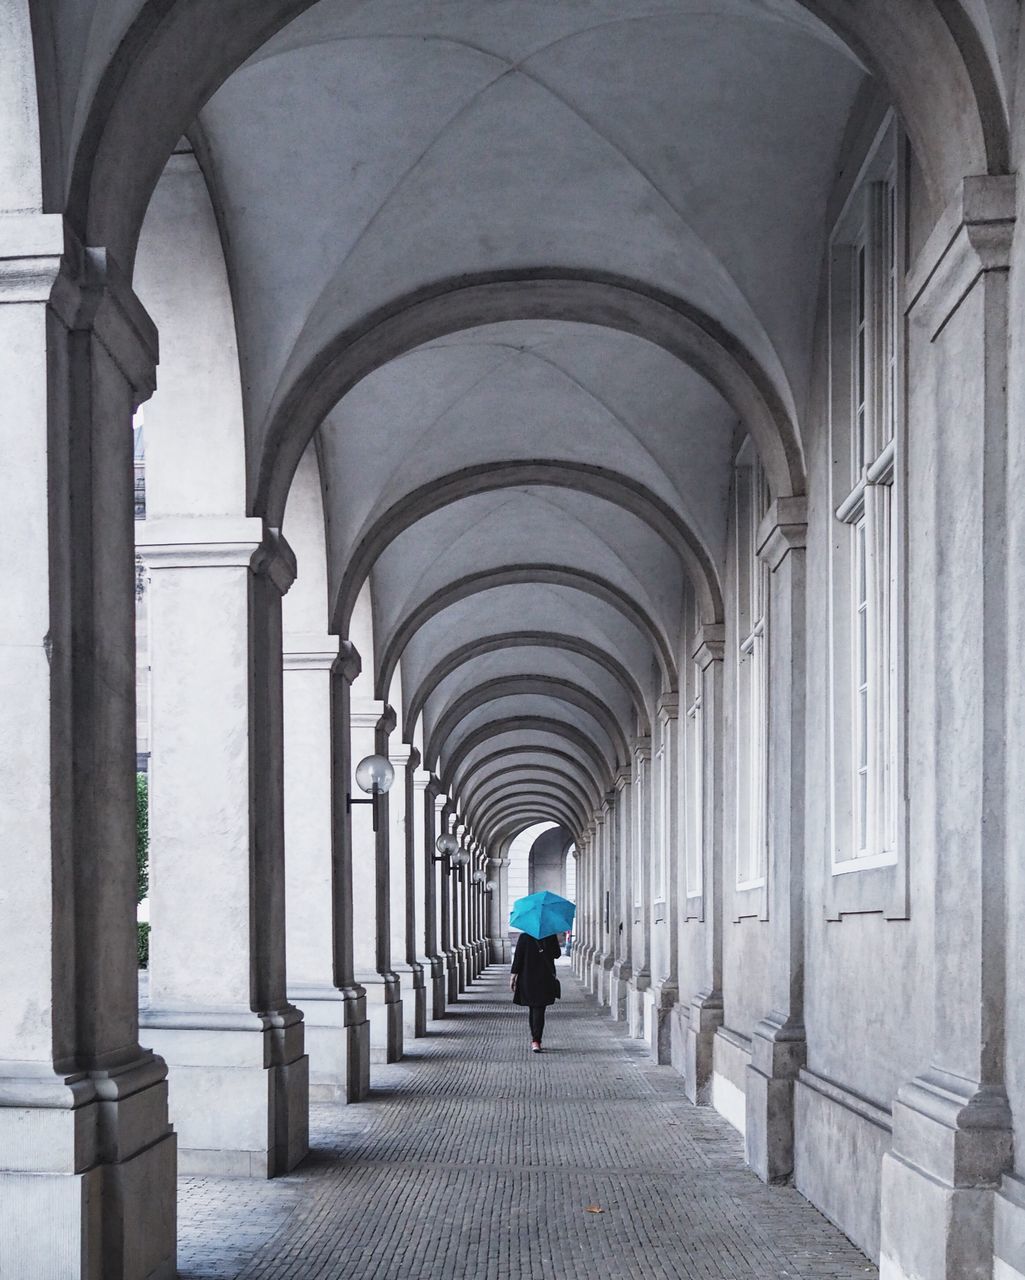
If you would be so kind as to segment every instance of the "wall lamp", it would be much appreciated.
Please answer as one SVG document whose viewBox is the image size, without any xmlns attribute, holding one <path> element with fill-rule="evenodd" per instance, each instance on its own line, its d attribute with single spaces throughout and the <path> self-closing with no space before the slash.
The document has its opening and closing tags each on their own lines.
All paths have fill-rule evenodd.
<svg viewBox="0 0 1025 1280">
<path fill-rule="evenodd" d="M 380 796 L 388 792 L 394 780 L 395 772 L 391 762 L 384 756 L 375 754 L 363 758 L 355 768 L 355 780 L 360 789 L 367 793 L 369 798 L 353 797 L 351 793 L 347 793 L 347 813 L 351 813 L 353 804 L 371 804 L 373 829 L 376 834 L 378 827 L 378 801 Z"/>
<path fill-rule="evenodd" d="M 471 882 L 476 885 L 479 885 L 485 883 L 486 877 L 483 870 L 478 869 L 473 872 L 471 876 Z"/>
<path fill-rule="evenodd" d="M 485 882 L 485 892 L 490 894 L 498 890 L 498 882 L 491 880 Z"/>
</svg>

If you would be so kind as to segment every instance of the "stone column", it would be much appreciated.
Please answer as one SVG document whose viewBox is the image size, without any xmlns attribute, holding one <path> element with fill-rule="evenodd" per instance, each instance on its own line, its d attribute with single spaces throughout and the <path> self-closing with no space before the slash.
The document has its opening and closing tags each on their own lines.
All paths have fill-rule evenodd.
<svg viewBox="0 0 1025 1280">
<path fill-rule="evenodd" d="M 702 706 L 702 756 L 701 892 L 692 899 L 683 894 L 687 924 L 702 928 L 704 969 L 697 992 L 691 997 L 686 1038 L 684 1073 L 688 1098 L 697 1105 L 711 1102 L 714 1037 L 724 1018 L 722 929 L 723 863 L 723 683 L 724 627 L 711 625 L 702 628 L 692 657 L 699 670 Z"/>
<path fill-rule="evenodd" d="M 431 985 L 431 1017 L 437 1019 L 445 1016 L 447 992 L 447 977 L 441 922 L 443 887 L 436 848 L 436 841 L 441 831 L 442 812 L 445 805 L 445 797 L 439 793 L 437 780 L 429 774 L 430 782 L 424 794 L 424 854 L 426 874 L 427 954 L 430 961 Z"/>
<path fill-rule="evenodd" d="M 469 980 L 467 948 L 466 944 L 464 902 L 465 894 L 465 869 L 461 866 L 450 874 L 450 886 L 452 897 L 452 947 L 455 954 L 458 986 L 459 994 L 465 991 Z M 466 825 L 457 819 L 453 832 L 462 848 L 466 837 Z"/>
<path fill-rule="evenodd" d="M 909 393 L 909 474 L 920 478 L 909 493 L 909 645 L 913 663 L 908 701 L 911 750 L 910 829 L 912 868 L 925 857 L 930 891 L 912 898 L 912 911 L 932 907 L 934 1035 L 928 1067 L 899 1090 L 893 1109 L 893 1145 L 883 1160 L 880 1275 L 888 1280 L 947 1280 L 991 1275 L 995 1247 L 1001 1280 L 1025 1274 L 1025 1201 L 1018 1181 L 1005 1176 L 1012 1160 L 1011 1118 L 1005 1087 L 1006 804 L 1020 810 L 1021 794 L 1006 795 L 1007 657 L 1020 651 L 1020 636 L 1007 633 L 1006 597 L 1008 264 L 1015 216 L 1014 177 L 968 177 L 922 251 L 907 284 L 909 367 L 916 372 Z M 1020 866 L 1021 849 L 1013 848 L 1010 857 Z"/>
<path fill-rule="evenodd" d="M 310 1060 L 310 1097 L 318 1102 L 348 1099 L 350 1030 L 346 1020 L 345 997 L 334 981 L 335 888 L 332 849 L 332 672 L 339 658 L 337 638 L 286 634 L 284 660 L 284 797 L 287 936 L 286 950 L 289 998 L 303 1011 L 306 1046 Z"/>
<path fill-rule="evenodd" d="M 367 1014 L 366 989 L 356 981 L 352 822 L 346 801 L 352 782 L 351 688 L 361 669 L 360 657 L 351 644 L 344 641 L 331 673 L 331 806 L 332 828 L 333 980 L 342 997 L 342 1011 L 345 1034 L 345 1097 L 350 1103 L 365 1098 L 370 1088 L 370 1026 Z"/>
<path fill-rule="evenodd" d="M 149 520 L 136 539 L 150 575 L 151 668 L 150 851 L 151 855 L 149 1003 L 141 1015 L 148 1037 L 169 1063 L 171 1109 L 179 1136 L 179 1167 L 188 1172 L 265 1177 L 288 1171 L 305 1156 L 308 1145 L 308 1062 L 304 1052 L 302 1016 L 286 997 L 285 971 L 282 658 L 281 600 L 295 576 L 290 548 L 256 518 L 197 516 Z"/>
<path fill-rule="evenodd" d="M 767 893 L 770 928 L 769 986 L 772 1003 L 770 1012 L 755 1027 L 746 1082 L 746 1142 L 748 1162 L 765 1182 L 786 1179 L 793 1170 L 794 1122 L 794 1084 L 807 1056 L 803 1011 L 804 961 L 804 808 L 806 557 L 806 505 L 804 499 L 788 498 L 773 502 L 758 531 L 758 553 L 770 566 L 769 634 L 768 845 Z"/>
<path fill-rule="evenodd" d="M 0 218 L 0 364 L 6 400 L 0 419 L 0 485 L 6 549 L 6 605 L 0 613 L 0 848 L 3 927 L 0 939 L 0 1273 L 14 1277 L 59 1276 L 68 1280 L 138 1280 L 175 1275 L 175 1139 L 168 1123 L 165 1064 L 138 1043 L 136 947 L 134 604 L 131 413 L 154 386 L 157 333 L 120 272 L 102 249 L 82 249 L 57 215 L 8 214 Z"/>
<path fill-rule="evenodd" d="M 459 991 L 459 974 L 458 955 L 455 944 L 453 905 L 455 901 L 454 882 L 456 878 L 447 858 L 439 864 L 440 870 L 439 896 L 441 907 L 440 914 L 441 946 L 445 961 L 447 1002 L 454 1003 L 458 1001 Z M 446 800 L 441 808 L 440 832 L 451 833 L 452 809 L 451 801 Z"/>
<path fill-rule="evenodd" d="M 443 989 L 441 1013 L 437 1009 L 437 979 L 442 971 L 441 959 L 437 952 L 437 937 L 434 866 L 431 859 L 434 843 L 434 797 L 431 791 L 432 774 L 421 768 L 417 754 L 417 766 L 411 770 L 408 781 L 407 859 L 412 871 L 412 955 L 423 976 L 424 1035 L 428 1019 L 443 1016 Z"/>
<path fill-rule="evenodd" d="M 605 794 L 603 808 L 604 822 L 601 866 L 602 878 L 600 889 L 601 934 L 602 942 L 598 984 L 600 1005 L 609 1006 L 611 999 L 611 976 L 616 957 L 616 949 L 618 938 L 617 922 L 615 918 L 616 880 L 616 864 L 619 854 L 616 837 L 618 825 L 618 815 L 616 807 L 618 793 L 613 787 Z"/>
<path fill-rule="evenodd" d="M 633 771 L 631 784 L 633 800 L 633 856 L 631 862 L 633 888 L 631 905 L 633 974 L 630 980 L 627 1007 L 627 1026 L 630 1037 L 641 1038 L 644 1033 L 644 997 L 651 981 L 649 954 L 650 928 L 650 838 L 651 829 L 650 738 L 644 737 L 633 740 Z"/>
<path fill-rule="evenodd" d="M 577 909 L 574 922 L 574 940 L 571 956 L 572 968 L 575 976 L 582 981 L 584 972 L 588 927 L 588 916 L 586 842 L 587 838 L 585 831 L 580 837 L 577 847 Z"/>
<path fill-rule="evenodd" d="M 630 770 L 623 768 L 617 772 L 615 783 L 616 797 L 616 862 L 614 920 L 614 961 L 610 976 L 609 1005 L 611 1017 L 617 1021 L 625 1021 L 629 980 L 632 975 L 631 950 L 632 931 L 631 836 L 631 799 Z"/>
<path fill-rule="evenodd" d="M 350 814 L 354 914 L 353 941 L 355 980 L 365 989 L 367 1014 L 370 1027 L 370 1062 L 393 1062 L 401 1058 L 403 1043 L 402 1001 L 399 980 L 390 967 L 391 946 L 389 905 L 390 879 L 387 805 L 378 801 L 378 833 L 373 832 L 373 807 L 366 804 L 354 804 Z M 355 782 L 355 768 L 361 759 L 379 752 L 381 736 L 386 738 L 391 722 L 383 702 L 353 698 L 350 710 L 350 773 L 343 781 L 348 794 L 359 800 L 366 798 Z"/>
<path fill-rule="evenodd" d="M 503 907 L 503 882 L 508 864 L 508 859 L 501 857 L 491 857 L 486 866 L 489 881 L 493 882 L 496 887 L 488 896 L 488 929 L 489 963 L 504 964 L 510 961 Z"/>
<path fill-rule="evenodd" d="M 653 813 L 652 844 L 651 985 L 645 997 L 645 1029 L 652 1058 L 659 1064 L 669 1064 L 671 1048 L 671 1016 L 679 998 L 677 975 L 678 919 L 679 903 L 677 877 L 678 839 L 678 696 L 674 693 L 663 695 L 658 704 L 661 760 L 656 784 L 658 803 Z"/>
<path fill-rule="evenodd" d="M 417 959 L 414 939 L 415 919 L 415 876 L 412 851 L 412 775 L 419 762 L 419 757 L 408 745 L 394 741 L 396 735 L 391 731 L 387 753 L 395 771 L 395 781 L 382 807 L 389 819 L 382 823 L 388 846 L 389 876 L 390 970 L 398 976 L 401 992 L 404 1037 L 411 1039 L 426 1034 L 426 997 L 423 968 Z"/>
</svg>

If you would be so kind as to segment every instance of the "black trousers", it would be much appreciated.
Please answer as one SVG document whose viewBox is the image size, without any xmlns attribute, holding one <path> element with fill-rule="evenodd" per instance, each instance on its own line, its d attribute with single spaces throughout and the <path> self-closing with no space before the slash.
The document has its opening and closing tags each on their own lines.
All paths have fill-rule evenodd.
<svg viewBox="0 0 1025 1280">
<path fill-rule="evenodd" d="M 543 1035 L 545 1023 L 545 1016 L 546 1010 L 545 1006 L 529 1006 L 529 1020 L 531 1037 L 533 1041 L 541 1042 Z"/>
</svg>

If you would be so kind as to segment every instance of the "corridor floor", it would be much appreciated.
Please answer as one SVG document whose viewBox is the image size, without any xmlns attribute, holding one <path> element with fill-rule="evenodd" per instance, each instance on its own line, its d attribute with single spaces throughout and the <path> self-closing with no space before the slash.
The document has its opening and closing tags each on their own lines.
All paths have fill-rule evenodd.
<svg viewBox="0 0 1025 1280">
<path fill-rule="evenodd" d="M 670 1067 L 654 1067 L 641 1048 L 597 1010 L 561 962 L 564 998 L 550 1014 L 544 1055 L 529 1054 L 525 1012 L 509 1003 L 507 967 L 490 968 L 401 1063 L 374 1068 L 372 1098 L 358 1105 L 313 1107 L 310 1157 L 293 1175 L 267 1183 L 204 1178 L 180 1179 L 180 1277 L 268 1280 L 603 1280 L 607 1277 L 637 1280 L 794 1277 L 803 1280 L 865 1280 L 878 1274 L 868 1260 L 791 1188 L 767 1188 L 745 1167 L 738 1134 L 716 1112 L 687 1103 L 680 1078 Z"/>
</svg>

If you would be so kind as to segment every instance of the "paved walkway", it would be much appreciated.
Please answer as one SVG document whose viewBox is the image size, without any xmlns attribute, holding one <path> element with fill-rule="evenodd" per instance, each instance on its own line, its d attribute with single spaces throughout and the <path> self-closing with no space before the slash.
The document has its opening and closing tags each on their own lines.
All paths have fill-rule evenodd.
<svg viewBox="0 0 1025 1280">
<path fill-rule="evenodd" d="M 184 1177 L 180 1185 L 180 1276 L 280 1280 L 606 1280 L 801 1278 L 805 1280 L 870 1280 L 874 1267 L 792 1189 L 764 1187 L 743 1163 L 741 1139 L 715 1112 L 690 1106 L 675 1071 L 652 1066 L 640 1047 L 595 1010 L 567 969 L 561 973 L 565 998 L 551 1013 L 544 1055 L 529 1054 L 525 1012 L 510 1005 L 506 968 L 487 971 L 444 1020 L 397 1065 L 375 1068 L 372 1099 L 354 1106 L 316 1106 L 311 1117 L 313 1153 L 294 1175 L 267 1183 Z"/>
</svg>

